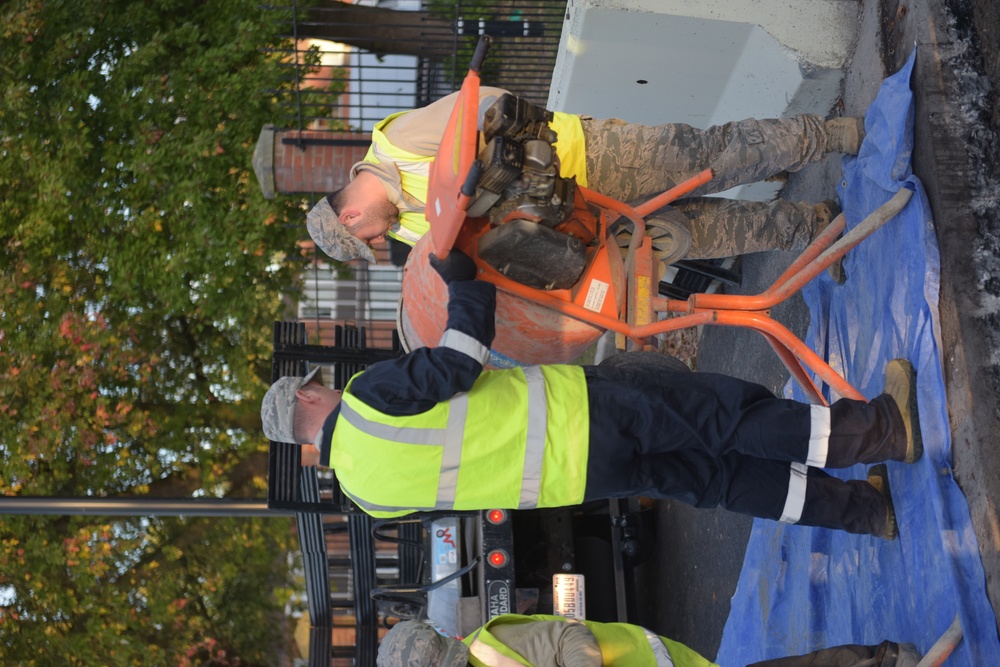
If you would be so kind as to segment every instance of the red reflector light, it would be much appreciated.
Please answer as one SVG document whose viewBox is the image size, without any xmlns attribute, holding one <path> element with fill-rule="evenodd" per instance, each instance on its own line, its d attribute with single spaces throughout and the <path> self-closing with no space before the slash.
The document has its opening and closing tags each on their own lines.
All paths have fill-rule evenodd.
<svg viewBox="0 0 1000 667">
<path fill-rule="evenodd" d="M 495 567 L 499 568 L 505 566 L 508 562 L 508 556 L 505 551 L 498 549 L 490 552 L 487 557 L 490 564 Z"/>
<path fill-rule="evenodd" d="M 486 516 L 488 521 L 494 525 L 503 523 L 507 518 L 507 511 L 500 509 L 495 509 L 487 512 Z"/>
</svg>

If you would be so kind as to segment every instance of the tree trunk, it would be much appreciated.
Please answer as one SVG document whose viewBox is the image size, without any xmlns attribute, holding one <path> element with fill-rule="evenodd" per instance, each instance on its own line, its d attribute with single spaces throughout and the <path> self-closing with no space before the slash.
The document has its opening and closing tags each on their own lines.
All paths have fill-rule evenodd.
<svg viewBox="0 0 1000 667">
<path fill-rule="evenodd" d="M 148 486 L 146 497 L 165 498 L 186 498 L 194 491 L 202 487 L 201 474 L 197 468 L 187 468 L 176 471 L 161 479 L 151 482 Z"/>
<path fill-rule="evenodd" d="M 371 52 L 377 55 L 397 54 L 436 59 L 441 59 L 452 55 L 455 35 L 451 22 L 421 11 L 399 11 L 390 9 L 349 4 L 336 0 L 314 0 L 315 5 L 305 10 L 305 17 L 298 22 L 296 37 L 328 40 L 351 45 Z"/>
<path fill-rule="evenodd" d="M 265 452 L 255 452 L 241 460 L 227 471 L 231 490 L 226 494 L 226 498 L 261 498 L 261 492 L 255 486 L 255 479 L 266 479 L 268 472 L 268 462 L 269 454 Z"/>
<path fill-rule="evenodd" d="M 226 498 L 260 498 L 262 492 L 257 490 L 254 485 L 254 478 L 266 478 L 268 470 L 268 452 L 256 452 L 236 462 L 229 469 L 227 474 L 231 487 Z M 149 484 L 146 497 L 167 498 L 185 498 L 198 489 L 202 488 L 201 472 L 195 467 L 176 472 Z"/>
</svg>

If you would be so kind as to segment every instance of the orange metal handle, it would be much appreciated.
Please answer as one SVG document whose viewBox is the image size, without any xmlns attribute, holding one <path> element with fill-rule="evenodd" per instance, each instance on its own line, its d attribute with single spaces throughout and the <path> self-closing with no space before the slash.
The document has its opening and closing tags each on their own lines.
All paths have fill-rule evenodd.
<svg viewBox="0 0 1000 667">
<path fill-rule="evenodd" d="M 632 221 L 634 225 L 632 237 L 624 259 L 624 265 L 627 271 L 634 261 L 634 257 L 645 235 L 645 217 L 673 201 L 685 196 L 699 187 L 711 181 L 714 175 L 711 169 L 706 169 L 701 172 L 638 206 L 634 207 L 611 198 L 589 189 L 580 187 L 585 200 L 606 210 L 614 212 Z"/>
<path fill-rule="evenodd" d="M 639 216 L 645 217 L 673 201 L 686 195 L 703 185 L 711 181 L 714 175 L 711 169 L 706 169 L 701 172 L 670 189 L 636 207 L 635 211 Z"/>
</svg>

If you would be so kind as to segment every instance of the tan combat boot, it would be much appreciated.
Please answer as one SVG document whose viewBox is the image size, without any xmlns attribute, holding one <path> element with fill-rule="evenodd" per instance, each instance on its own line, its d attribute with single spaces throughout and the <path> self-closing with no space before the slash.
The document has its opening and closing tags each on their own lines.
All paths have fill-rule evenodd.
<svg viewBox="0 0 1000 667">
<path fill-rule="evenodd" d="M 825 126 L 827 138 L 826 151 L 853 155 L 857 155 L 865 136 L 864 119 L 860 117 L 839 117 L 825 122 Z"/>
<path fill-rule="evenodd" d="M 887 363 L 885 371 L 886 384 L 883 393 L 890 395 L 897 406 L 904 422 L 906 434 L 906 454 L 902 460 L 906 463 L 913 463 L 921 458 L 923 451 L 922 436 L 919 423 L 915 371 L 911 363 L 905 359 L 894 359 Z"/>
<path fill-rule="evenodd" d="M 814 205 L 814 209 L 816 217 L 816 226 L 813 238 L 818 237 L 832 222 L 842 211 L 837 201 L 830 199 Z M 827 274 L 839 285 L 843 285 L 846 281 L 847 277 L 843 265 L 843 255 L 827 267 Z"/>
<path fill-rule="evenodd" d="M 814 205 L 814 209 L 816 216 L 816 231 L 814 237 L 819 235 L 841 212 L 841 208 L 836 200 L 830 199 Z"/>
<path fill-rule="evenodd" d="M 878 464 L 869 469 L 867 476 L 867 482 L 873 486 L 882 496 L 886 504 L 886 517 L 885 524 L 881 533 L 875 536 L 891 541 L 896 539 L 898 535 L 898 527 L 888 479 L 887 468 L 885 464 Z"/>
</svg>

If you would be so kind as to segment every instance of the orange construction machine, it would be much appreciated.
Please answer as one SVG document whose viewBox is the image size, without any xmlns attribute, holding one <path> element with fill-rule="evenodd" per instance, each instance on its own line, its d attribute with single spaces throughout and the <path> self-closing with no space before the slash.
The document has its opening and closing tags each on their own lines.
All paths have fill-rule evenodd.
<svg viewBox="0 0 1000 667">
<path fill-rule="evenodd" d="M 490 363 L 493 367 L 574 361 L 608 329 L 629 349 L 655 349 L 656 334 L 706 324 L 749 327 L 762 333 L 793 376 L 817 403 L 827 403 L 806 369 L 811 370 L 841 396 L 864 400 L 862 395 L 789 330 L 769 316 L 769 309 L 786 299 L 902 209 L 912 192 L 904 190 L 840 240 L 846 224 L 841 214 L 767 291 L 755 297 L 696 293 L 684 301 L 661 298 L 656 290 L 661 265 L 680 258 L 687 249 L 687 229 L 657 220 L 656 241 L 647 232 L 645 217 L 712 179 L 710 169 L 634 208 L 560 177 L 547 112 L 506 94 L 487 110 L 483 123 L 485 147 L 481 149 L 477 121 L 479 98 L 479 69 L 488 49 L 488 37 L 479 44 L 431 170 L 426 214 L 431 230 L 412 250 L 404 274 L 398 327 L 406 348 L 437 344 L 446 323 L 447 291 L 426 259 L 432 252 L 442 259 L 455 247 L 475 259 L 480 279 L 497 285 L 497 334 Z M 624 254 L 610 230 L 623 219 L 632 222 L 631 237 Z M 659 319 L 660 313 L 674 313 L 673 317 Z"/>
</svg>

